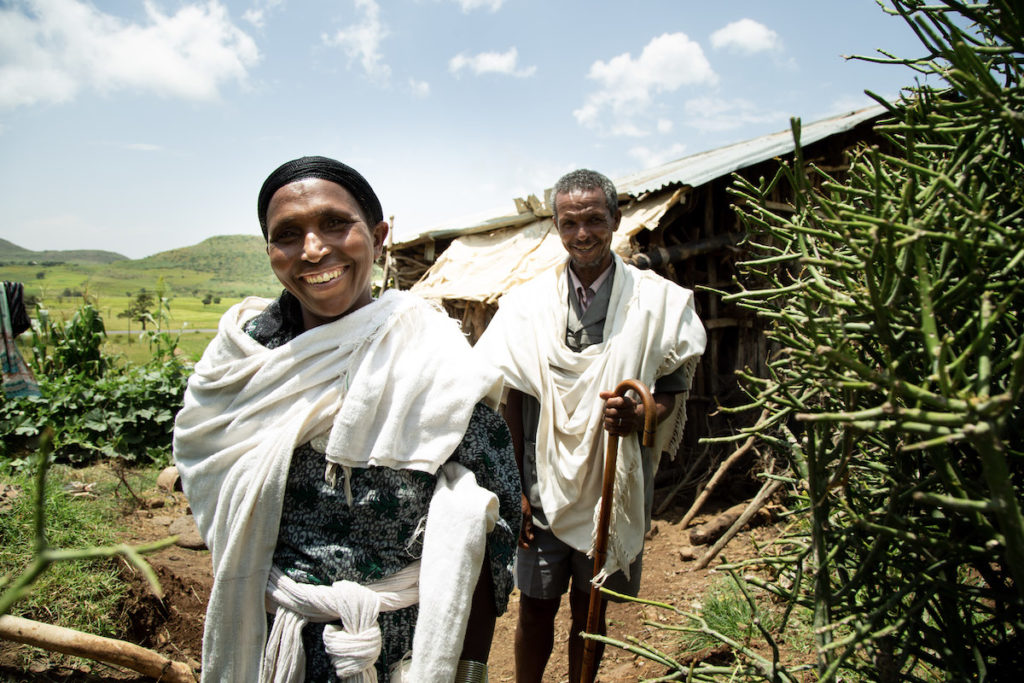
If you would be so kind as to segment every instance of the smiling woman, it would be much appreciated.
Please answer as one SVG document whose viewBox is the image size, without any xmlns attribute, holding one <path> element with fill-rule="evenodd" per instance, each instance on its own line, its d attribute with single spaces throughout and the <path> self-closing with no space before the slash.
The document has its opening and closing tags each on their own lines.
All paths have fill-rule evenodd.
<svg viewBox="0 0 1024 683">
<path fill-rule="evenodd" d="M 373 262 L 379 257 L 389 226 L 383 219 L 371 225 L 363 209 L 348 190 L 332 181 L 316 178 L 308 178 L 287 184 L 272 195 L 267 212 L 268 252 L 272 269 L 285 288 L 299 300 L 306 329 L 334 320 L 351 311 L 371 302 L 370 280 Z"/>
<path fill-rule="evenodd" d="M 275 300 L 248 298 L 228 311 L 193 375 L 175 429 L 175 458 L 198 525 L 212 553 L 215 577 L 208 609 L 203 654 L 203 680 L 275 680 L 323 681 L 375 671 L 379 680 L 452 680 L 458 668 L 477 670 L 487 660 L 495 617 L 504 611 L 512 587 L 511 564 L 519 521 L 518 475 L 505 422 L 494 410 L 502 388 L 498 374 L 475 360 L 457 324 L 437 308 L 405 292 L 389 291 L 374 301 L 370 286 L 372 269 L 388 231 L 377 196 L 362 175 L 337 160 L 307 156 L 282 165 L 266 179 L 257 208 L 271 266 L 286 290 Z"/>
</svg>

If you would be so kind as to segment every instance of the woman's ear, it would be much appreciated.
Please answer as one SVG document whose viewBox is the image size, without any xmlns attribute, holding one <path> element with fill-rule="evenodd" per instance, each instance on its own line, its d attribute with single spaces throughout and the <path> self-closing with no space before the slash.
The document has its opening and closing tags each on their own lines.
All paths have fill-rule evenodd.
<svg viewBox="0 0 1024 683">
<path fill-rule="evenodd" d="M 379 258 L 382 254 L 384 244 L 390 229 L 387 221 L 382 220 L 377 225 L 372 228 L 371 232 L 373 239 L 375 260 Z"/>
</svg>

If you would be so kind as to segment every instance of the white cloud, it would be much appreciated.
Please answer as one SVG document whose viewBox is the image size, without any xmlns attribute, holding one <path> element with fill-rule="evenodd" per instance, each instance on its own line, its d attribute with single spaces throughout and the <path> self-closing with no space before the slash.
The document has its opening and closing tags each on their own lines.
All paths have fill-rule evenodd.
<svg viewBox="0 0 1024 683">
<path fill-rule="evenodd" d="M 129 150 L 133 151 L 148 152 L 162 151 L 163 147 L 159 145 L 147 143 L 130 143 L 125 146 Z"/>
<path fill-rule="evenodd" d="M 676 91 L 686 85 L 709 85 L 717 82 L 717 77 L 700 46 L 682 33 L 660 35 L 651 40 L 635 60 L 628 52 L 606 61 L 598 61 L 593 63 L 587 77 L 598 82 L 601 88 L 589 95 L 584 104 L 573 113 L 580 124 L 592 128 L 601 128 L 606 111 L 613 122 L 607 127 L 625 134 L 634 134 L 637 128 L 629 119 L 648 110 L 656 94 Z"/>
<path fill-rule="evenodd" d="M 863 93 L 857 94 L 847 94 L 838 97 L 828 104 L 826 109 L 817 118 L 825 118 L 838 115 L 876 105 L 877 101 Z M 896 97 L 886 96 L 883 95 L 887 101 L 896 101 Z"/>
<path fill-rule="evenodd" d="M 258 8 L 251 8 L 242 13 L 243 19 L 257 28 L 263 28 L 265 24 L 265 10 Z"/>
<path fill-rule="evenodd" d="M 532 76 L 536 71 L 536 66 L 519 68 L 517 64 L 518 58 L 517 48 L 513 47 L 503 53 L 493 52 L 485 52 L 472 56 L 468 56 L 463 53 L 458 54 L 449 61 L 449 71 L 457 76 L 464 68 L 477 75 L 489 73 L 495 73 L 523 78 Z"/>
<path fill-rule="evenodd" d="M 775 121 L 785 125 L 789 117 L 781 111 L 766 111 L 763 107 L 742 99 L 727 100 L 705 96 L 688 100 L 684 106 L 684 120 L 687 125 L 705 132 L 730 130 L 750 124 L 768 123 Z"/>
<path fill-rule="evenodd" d="M 780 38 L 775 31 L 758 22 L 748 18 L 744 18 L 727 25 L 711 34 L 710 39 L 712 47 L 716 49 L 724 49 L 745 54 L 754 54 L 760 52 L 779 51 L 782 46 Z"/>
<path fill-rule="evenodd" d="M 255 2 L 253 6 L 243 12 L 242 19 L 253 25 L 254 27 L 262 29 L 266 25 L 267 15 L 270 11 L 282 4 L 283 0 L 262 0 L 258 2 Z"/>
<path fill-rule="evenodd" d="M 430 84 L 425 81 L 419 81 L 413 78 L 409 78 L 408 83 L 410 90 L 415 97 L 424 98 L 430 94 Z"/>
<path fill-rule="evenodd" d="M 504 0 L 453 0 L 459 5 L 463 12 L 467 13 L 476 9 L 484 8 L 488 8 L 493 12 L 495 12 L 503 6 Z"/>
<path fill-rule="evenodd" d="M 687 145 L 680 143 L 676 143 L 668 147 L 653 149 L 643 146 L 639 146 L 631 148 L 628 153 L 630 157 L 638 160 L 641 164 L 643 169 L 648 169 L 682 157 Z"/>
<path fill-rule="evenodd" d="M 674 126 L 673 120 L 665 119 L 658 119 L 656 126 L 658 133 L 665 134 L 671 132 Z"/>
<path fill-rule="evenodd" d="M 356 9 L 362 12 L 361 20 L 357 23 L 339 30 L 332 36 L 324 36 L 325 44 L 342 47 L 351 61 L 358 61 L 366 74 L 372 80 L 382 83 L 390 78 L 391 69 L 383 60 L 380 50 L 381 43 L 390 33 L 386 26 L 380 21 L 380 8 L 375 0 L 355 0 Z"/>
<path fill-rule="evenodd" d="M 635 123 L 628 121 L 621 121 L 611 125 L 608 131 L 609 135 L 617 137 L 646 137 L 650 132 L 640 127 Z"/>
<path fill-rule="evenodd" d="M 15 0 L 0 10 L 0 108 L 71 101 L 83 89 L 90 88 L 104 92 L 123 89 L 150 91 L 160 95 L 197 100 L 215 100 L 224 81 L 245 82 L 249 68 L 260 59 L 255 41 L 231 22 L 225 7 L 218 1 L 185 5 L 172 15 L 163 14 L 152 2 L 144 2 L 145 21 L 137 24 L 103 12 L 82 0 Z"/>
</svg>

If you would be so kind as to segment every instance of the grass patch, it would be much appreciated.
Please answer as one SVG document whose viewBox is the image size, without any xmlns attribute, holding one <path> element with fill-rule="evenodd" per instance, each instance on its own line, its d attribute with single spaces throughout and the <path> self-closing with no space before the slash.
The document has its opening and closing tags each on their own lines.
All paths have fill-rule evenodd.
<svg viewBox="0 0 1024 683">
<path fill-rule="evenodd" d="M 155 468 L 125 474 L 123 481 L 108 468 L 97 467 L 77 469 L 56 465 L 50 469 L 46 484 L 45 529 L 50 547 L 74 549 L 114 544 L 124 527 L 121 523 L 122 506 L 135 504 L 124 483 L 137 492 L 152 486 L 157 474 Z M 37 581 L 30 594 L 12 607 L 11 614 L 114 638 L 123 633 L 128 621 L 119 608 L 130 587 L 120 576 L 120 559 L 55 562 Z M 33 522 L 34 482 L 30 474 L 0 468 L 0 487 L 13 487 L 17 493 L 0 500 L 5 509 L 0 512 L 0 575 L 8 579 L 18 575 L 28 566 L 34 551 Z M 93 483 L 92 496 L 75 497 L 71 484 L 76 482 Z"/>
<path fill-rule="evenodd" d="M 740 590 L 730 578 L 722 577 L 712 584 L 706 593 L 698 611 L 699 615 L 704 621 L 709 629 L 739 643 L 748 643 L 754 638 L 761 637 L 753 621 L 754 616 L 748 603 Z M 697 631 L 687 631 L 681 638 L 681 651 L 686 652 L 695 652 L 719 646 L 722 642 L 709 633 Z M 758 609 L 757 617 L 769 632 L 776 632 L 780 621 L 771 609 L 762 604 Z M 690 619 L 690 626 L 697 630 L 700 626 L 696 620 Z"/>
</svg>

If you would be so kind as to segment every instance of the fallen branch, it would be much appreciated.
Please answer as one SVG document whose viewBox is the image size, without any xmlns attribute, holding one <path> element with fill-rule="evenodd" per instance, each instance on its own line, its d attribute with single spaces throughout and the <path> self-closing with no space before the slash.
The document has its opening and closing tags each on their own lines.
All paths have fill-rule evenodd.
<svg viewBox="0 0 1024 683">
<path fill-rule="evenodd" d="M 693 529 L 688 537 L 692 546 L 706 545 L 714 542 L 742 515 L 747 505 L 746 501 L 732 506 L 709 521 Z"/>
<path fill-rule="evenodd" d="M 698 496 L 680 523 L 680 528 L 685 529 L 687 525 L 699 511 L 728 469 L 738 460 L 752 448 L 755 441 L 755 435 L 751 435 L 741 446 L 722 462 L 703 490 Z M 756 423 L 761 424 L 767 416 L 768 411 L 764 410 Z"/>
<path fill-rule="evenodd" d="M 750 502 L 745 510 L 729 529 L 695 565 L 696 570 L 705 568 L 708 564 L 721 550 L 747 523 L 750 519 L 767 501 L 770 497 L 782 484 L 783 480 L 773 479 L 766 482 L 758 493 Z"/>
<path fill-rule="evenodd" d="M 74 656 L 82 657 L 131 669 L 142 674 L 167 683 L 193 683 L 197 680 L 189 665 L 171 660 L 156 652 L 128 642 L 93 635 L 67 628 L 7 615 L 0 617 L 0 638 Z"/>
</svg>

